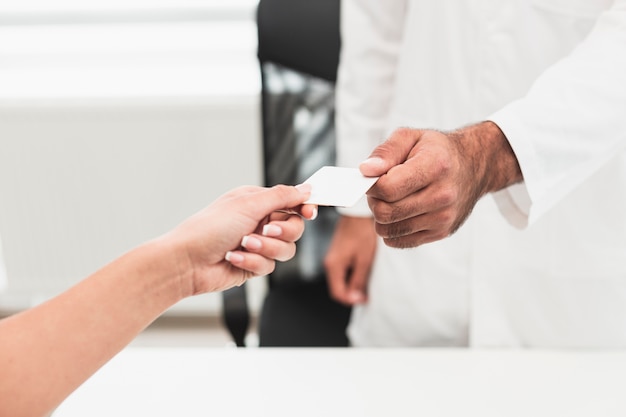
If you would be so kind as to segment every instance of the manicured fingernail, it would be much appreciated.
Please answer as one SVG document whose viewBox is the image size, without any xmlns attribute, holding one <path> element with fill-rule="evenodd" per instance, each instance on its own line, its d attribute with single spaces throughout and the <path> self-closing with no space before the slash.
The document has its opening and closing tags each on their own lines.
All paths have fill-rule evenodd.
<svg viewBox="0 0 626 417">
<path fill-rule="evenodd" d="M 244 236 L 240 245 L 247 249 L 260 249 L 262 246 L 262 242 L 258 239 L 254 237 L 250 236 Z"/>
<path fill-rule="evenodd" d="M 306 194 L 311 192 L 312 188 L 311 184 L 305 183 L 301 183 L 303 184 L 296 185 L 295 188 L 303 194 Z"/>
<path fill-rule="evenodd" d="M 233 253 L 235 252 L 228 251 L 225 256 L 226 261 L 227 261 L 234 264 L 243 262 L 244 258 L 244 256 L 238 253 Z"/>
<path fill-rule="evenodd" d="M 271 224 L 267 224 L 263 227 L 262 234 L 264 236 L 273 237 L 277 237 L 281 235 L 282 233 L 282 228 L 276 225 Z"/>
<path fill-rule="evenodd" d="M 309 220 L 315 220 L 317 218 L 318 214 L 318 207 L 316 206 L 313 207 L 312 215 Z"/>
</svg>

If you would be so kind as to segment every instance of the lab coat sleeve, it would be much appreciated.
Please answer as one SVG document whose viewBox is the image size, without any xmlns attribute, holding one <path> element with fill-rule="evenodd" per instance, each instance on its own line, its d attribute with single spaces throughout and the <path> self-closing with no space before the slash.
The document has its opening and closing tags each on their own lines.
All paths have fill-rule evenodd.
<svg viewBox="0 0 626 417">
<path fill-rule="evenodd" d="M 385 137 L 390 103 L 394 91 L 396 67 L 403 37 L 403 26 L 405 18 L 406 0 L 342 0 L 341 5 L 341 31 L 342 43 L 336 93 L 337 166 L 357 167 Z M 356 206 L 339 210 L 341 214 L 353 216 L 371 216 L 365 197 Z"/>
<path fill-rule="evenodd" d="M 4 291 L 7 285 L 7 281 L 6 272 L 4 267 L 3 258 L 2 243 L 0 239 L 0 293 L 1 295 Z"/>
<path fill-rule="evenodd" d="M 511 145 L 519 162 L 524 179 L 523 183 L 510 187 L 495 194 L 496 201 L 507 220 L 516 227 L 524 228 L 538 219 L 573 190 L 588 179 L 612 158 L 626 149 L 626 1 L 619 0 L 614 2 L 612 7 L 601 14 L 589 36 L 566 57 L 547 69 L 535 82 L 526 96 L 506 106 L 488 118 L 501 128 Z"/>
</svg>

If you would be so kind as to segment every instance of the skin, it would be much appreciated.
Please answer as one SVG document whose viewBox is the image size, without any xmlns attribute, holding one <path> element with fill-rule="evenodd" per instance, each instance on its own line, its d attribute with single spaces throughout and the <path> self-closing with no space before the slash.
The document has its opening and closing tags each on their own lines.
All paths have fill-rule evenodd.
<svg viewBox="0 0 626 417">
<path fill-rule="evenodd" d="M 368 203 L 375 219 L 341 217 L 324 261 L 331 295 L 337 301 L 347 305 L 366 303 L 369 275 L 376 248 L 376 234 L 380 235 L 386 245 L 396 248 L 410 248 L 442 239 L 454 233 L 468 217 L 478 200 L 487 193 L 499 190 L 522 180 L 522 174 L 512 149 L 501 130 L 493 122 L 484 122 L 447 133 L 432 130 L 400 129 L 394 132 L 387 141 L 375 149 L 369 158 L 359 166 L 364 176 L 381 176 L 368 193 Z"/>
<path fill-rule="evenodd" d="M 3 376 L 0 380 L 0 416 L 46 416 L 73 391 L 167 309 L 184 298 L 211 291 L 221 291 L 242 283 L 254 276 L 267 274 L 274 269 L 275 260 L 287 260 L 295 254 L 295 242 L 302 235 L 304 228 L 303 218 L 314 219 L 317 207 L 303 204 L 310 195 L 310 187 L 277 186 L 272 188 L 246 187 L 231 191 L 169 232 L 130 251 L 61 294 L 38 306 L 0 321 L 0 367 Z"/>
<path fill-rule="evenodd" d="M 349 305 L 359 304 L 367 302 L 367 286 L 373 258 L 376 250 L 377 240 L 373 219 L 368 217 L 364 218 L 343 216 L 338 220 L 332 240 L 324 260 L 324 264 L 330 293 L 333 298 L 342 304 Z"/>
<path fill-rule="evenodd" d="M 409 248 L 443 239 L 451 235 L 463 224 L 480 198 L 488 193 L 500 190 L 524 179 L 516 158 L 505 136 L 495 123 L 487 121 L 447 133 L 432 130 L 400 129 L 393 133 L 389 139 L 374 150 L 369 158 L 359 166 L 364 176 L 381 176 L 377 182 L 368 193 L 368 203 L 374 216 L 376 233 L 382 237 L 386 245 L 397 248 Z"/>
</svg>

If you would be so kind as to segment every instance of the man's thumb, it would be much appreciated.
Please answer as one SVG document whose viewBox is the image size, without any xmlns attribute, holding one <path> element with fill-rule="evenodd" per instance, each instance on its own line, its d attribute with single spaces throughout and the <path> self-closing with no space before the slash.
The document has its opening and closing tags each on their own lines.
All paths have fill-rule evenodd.
<svg viewBox="0 0 626 417">
<path fill-rule="evenodd" d="M 411 129 L 406 128 L 396 130 L 386 141 L 374 149 L 369 158 L 362 162 L 359 167 L 361 172 L 364 176 L 372 177 L 380 176 L 386 173 L 394 166 L 404 163 L 407 159 L 419 136 Z"/>
</svg>

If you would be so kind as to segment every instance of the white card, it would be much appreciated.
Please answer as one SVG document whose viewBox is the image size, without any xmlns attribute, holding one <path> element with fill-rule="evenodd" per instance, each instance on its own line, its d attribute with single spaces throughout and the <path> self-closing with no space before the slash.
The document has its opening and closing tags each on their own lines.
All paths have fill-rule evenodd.
<svg viewBox="0 0 626 417">
<path fill-rule="evenodd" d="M 377 181 L 378 177 L 364 177 L 357 168 L 348 168 L 329 166 L 323 166 L 308 179 L 304 183 L 311 184 L 312 189 L 310 198 L 304 203 L 309 204 L 313 204 L 325 206 L 350 207 L 357 203 L 360 199 L 373 185 Z"/>
</svg>

